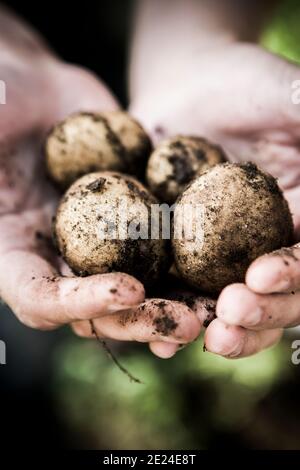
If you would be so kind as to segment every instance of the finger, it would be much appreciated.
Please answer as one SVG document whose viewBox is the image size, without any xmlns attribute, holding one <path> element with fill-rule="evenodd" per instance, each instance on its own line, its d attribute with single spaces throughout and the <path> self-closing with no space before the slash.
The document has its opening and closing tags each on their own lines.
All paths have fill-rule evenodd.
<svg viewBox="0 0 300 470">
<path fill-rule="evenodd" d="M 295 186 L 285 190 L 284 194 L 287 201 L 293 217 L 294 230 L 295 234 L 295 240 L 299 240 L 300 238 L 300 213 L 299 209 L 300 191 L 300 187 L 297 181 Z M 295 170 L 292 174 L 296 174 Z"/>
<path fill-rule="evenodd" d="M 176 300 L 185 304 L 193 311 L 195 312 L 200 321 L 201 325 L 207 327 L 210 323 L 216 316 L 216 301 L 213 299 L 207 297 L 199 296 L 197 294 L 181 289 L 182 290 L 177 289 L 177 290 L 170 293 L 167 296 L 169 299 Z"/>
<path fill-rule="evenodd" d="M 125 341 L 152 342 L 162 341 L 167 343 L 184 344 L 188 343 L 196 339 L 200 333 L 201 325 L 195 314 L 185 305 L 177 302 L 159 299 L 150 299 L 133 309 L 115 313 L 98 318 L 93 320 L 97 332 L 99 337 Z M 88 337 L 93 337 L 90 324 L 89 322 L 77 322 L 72 325 L 73 329 L 79 336 Z"/>
<path fill-rule="evenodd" d="M 85 278 L 74 277 L 70 278 L 59 277 L 57 273 L 49 263 L 37 254 L 23 251 L 14 251 L 1 256 L 0 267 L 0 276 L 1 296 L 8 304 L 22 321 L 29 326 L 42 329 L 57 326 L 77 320 L 94 318 L 108 313 L 112 310 L 119 310 L 138 304 L 144 300 L 144 289 L 141 283 L 129 275 L 121 273 L 114 273 L 90 276 Z"/>
<path fill-rule="evenodd" d="M 63 277 L 75 277 L 75 275 L 69 266 L 63 259 L 61 256 L 58 256 L 57 259 L 57 266 L 59 271 Z"/>
<path fill-rule="evenodd" d="M 197 315 L 202 325 L 206 328 L 207 328 L 212 321 L 216 318 L 216 306 L 217 302 L 215 300 L 205 297 L 200 296 L 196 296 L 195 298 L 194 296 L 194 304 L 192 309 Z"/>
<path fill-rule="evenodd" d="M 228 358 L 239 358 L 249 356 L 254 354 L 277 343 L 282 335 L 282 330 L 278 329 L 261 331 L 251 331 L 238 326 L 227 325 L 219 319 L 215 319 L 209 326 L 206 331 L 204 340 L 206 349 L 211 352 Z"/>
<path fill-rule="evenodd" d="M 53 81 L 56 87 L 57 103 L 60 105 L 54 109 L 55 113 L 52 117 L 52 123 L 56 121 L 64 118 L 71 113 L 79 111 L 114 111 L 120 107 L 116 99 L 102 81 L 91 72 L 75 65 L 65 64 L 63 66 L 60 64 L 59 69 L 54 68 L 55 78 Z"/>
<path fill-rule="evenodd" d="M 152 342 L 148 345 L 153 354 L 163 359 L 167 359 L 173 357 L 176 353 L 179 347 L 177 344 L 160 342 L 161 341 L 155 341 L 157 342 Z"/>
<path fill-rule="evenodd" d="M 280 292 L 289 292 L 300 289 L 300 245 L 295 245 L 294 247 L 284 248 L 263 256 L 254 261 L 249 268 L 246 277 L 246 283 L 250 289 L 258 293 L 264 294 Z"/>
<path fill-rule="evenodd" d="M 217 305 L 216 311 L 218 318 L 230 325 L 237 325 L 256 330 L 265 329 L 281 328 L 294 326 L 300 324 L 300 291 L 294 295 L 290 294 L 257 294 L 252 291 L 244 284 L 234 284 L 225 288 L 220 295 Z"/>
</svg>

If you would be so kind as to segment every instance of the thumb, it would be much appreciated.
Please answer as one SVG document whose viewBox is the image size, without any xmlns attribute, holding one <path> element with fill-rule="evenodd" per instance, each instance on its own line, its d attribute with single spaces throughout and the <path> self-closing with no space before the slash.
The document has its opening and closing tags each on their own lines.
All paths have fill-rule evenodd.
<svg viewBox="0 0 300 470">
<path fill-rule="evenodd" d="M 53 68 L 51 78 L 53 87 L 54 103 L 49 118 L 48 126 L 50 127 L 56 122 L 64 118 L 68 115 L 76 111 L 113 111 L 120 107 L 117 100 L 105 84 L 91 72 L 81 67 L 75 65 L 56 63 Z"/>
<path fill-rule="evenodd" d="M 273 129 L 284 126 L 288 123 L 299 132 L 300 112 L 300 67 L 277 55 L 267 51 L 259 47 L 251 45 L 245 45 L 241 47 L 246 48 L 248 52 L 243 54 L 243 49 L 240 52 L 240 67 L 244 68 L 243 76 L 244 78 L 244 85 L 237 89 L 235 94 L 233 103 L 243 103 L 244 108 L 243 118 L 243 122 L 247 127 L 247 131 L 252 130 L 262 129 L 266 124 L 271 122 Z M 237 71 L 237 75 L 242 72 Z M 228 97 L 232 101 L 232 96 Z"/>
</svg>

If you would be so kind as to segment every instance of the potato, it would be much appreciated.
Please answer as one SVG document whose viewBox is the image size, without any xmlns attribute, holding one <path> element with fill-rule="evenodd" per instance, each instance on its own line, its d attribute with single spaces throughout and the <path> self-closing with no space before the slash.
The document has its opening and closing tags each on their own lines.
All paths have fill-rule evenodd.
<svg viewBox="0 0 300 470">
<path fill-rule="evenodd" d="M 95 172 L 82 177 L 71 186 L 59 204 L 53 228 L 55 242 L 63 258 L 76 274 L 81 276 L 116 271 L 123 272 L 133 275 L 146 284 L 154 283 L 169 267 L 169 240 L 163 240 L 161 236 L 156 239 L 150 239 L 150 213 L 151 205 L 157 203 L 156 199 L 145 189 L 143 185 L 132 177 L 112 172 Z M 140 234 L 144 239 L 137 238 Z"/>
<path fill-rule="evenodd" d="M 52 179 L 62 188 L 66 188 L 80 176 L 95 171 L 109 170 L 125 172 L 136 175 L 143 175 L 147 159 L 151 151 L 151 141 L 141 126 L 125 112 L 119 111 L 114 112 L 96 113 L 81 112 L 73 114 L 55 126 L 48 136 L 45 147 L 46 159 L 48 171 Z"/>
<path fill-rule="evenodd" d="M 287 203 L 275 179 L 270 175 L 261 171 L 253 163 L 239 164 L 232 164 L 226 163 L 214 167 L 192 182 L 179 198 L 175 213 L 175 225 L 180 210 L 190 205 L 194 208 L 202 204 L 204 209 L 202 228 L 205 239 L 201 240 L 201 233 L 193 233 L 194 238 L 188 236 L 173 238 L 172 243 L 176 266 L 181 276 L 191 285 L 207 293 L 218 294 L 227 284 L 244 281 L 246 271 L 251 262 L 261 255 L 291 243 L 293 235 L 293 226 L 291 214 Z M 190 219 L 189 224 L 195 229 L 196 216 L 193 223 Z"/>
<path fill-rule="evenodd" d="M 209 142 L 203 138 L 190 136 L 177 136 L 163 142 L 154 150 L 149 159 L 146 172 L 146 176 L 147 182 L 152 193 L 156 195 L 162 202 L 173 203 L 193 178 L 201 174 L 209 168 L 219 163 L 225 162 L 226 158 L 224 153 L 220 147 Z"/>
</svg>

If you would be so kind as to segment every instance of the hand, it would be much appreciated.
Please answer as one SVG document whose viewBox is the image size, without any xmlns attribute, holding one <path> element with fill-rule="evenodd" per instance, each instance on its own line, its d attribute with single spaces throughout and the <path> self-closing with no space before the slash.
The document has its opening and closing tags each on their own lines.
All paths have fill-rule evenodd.
<svg viewBox="0 0 300 470">
<path fill-rule="evenodd" d="M 91 74 L 79 68 L 61 63 L 47 50 L 38 37 L 10 16 L 0 12 L 0 24 L 1 28 L 0 45 L 4 52 L 1 61 L 1 79 L 7 83 L 7 104 L 0 107 L 0 295 L 23 323 L 31 327 L 45 330 L 55 328 L 65 324 L 72 324 L 74 331 L 82 336 L 91 336 L 89 319 L 93 319 L 99 336 L 120 340 L 134 340 L 153 343 L 152 350 L 165 358 L 174 344 L 190 342 L 199 334 L 200 324 L 194 313 L 182 304 L 169 302 L 163 307 L 151 302 L 138 306 L 144 299 L 144 289 L 140 282 L 127 274 L 115 273 L 78 278 L 71 275 L 53 250 L 51 240 L 51 221 L 59 196 L 46 178 L 41 150 L 45 134 L 56 121 L 76 110 L 117 110 L 118 104 L 106 87 Z M 186 321 L 181 325 L 183 316 Z"/>
<path fill-rule="evenodd" d="M 238 357 L 249 355 L 275 343 L 281 338 L 282 328 L 300 325 L 300 293 L 300 245 L 298 244 L 293 247 L 285 248 L 263 256 L 254 261 L 248 270 L 245 284 L 234 284 L 225 288 L 221 294 L 217 306 L 218 319 L 209 331 L 207 331 L 206 340 L 209 349 L 218 353 L 218 348 L 221 354 Z M 217 345 L 217 335 L 222 335 L 222 344 Z"/>
<path fill-rule="evenodd" d="M 296 240 L 300 236 L 300 106 L 292 103 L 292 82 L 300 77 L 300 68 L 256 46 L 243 44 L 232 44 L 197 55 L 177 69 L 177 74 L 170 75 L 161 73 L 161 83 L 156 82 L 156 87 L 152 94 L 146 93 L 133 103 L 132 111 L 150 131 L 156 142 L 165 137 L 179 133 L 203 135 L 221 144 L 227 152 L 231 161 L 237 162 L 252 161 L 278 178 L 293 214 Z M 217 305 L 217 319 L 207 328 L 205 339 L 206 347 L 211 351 L 225 356 L 238 357 L 249 355 L 277 342 L 283 332 L 281 328 L 300 323 L 300 314 L 298 294 L 285 293 L 299 288 L 300 253 L 298 248 L 293 251 L 293 256 L 287 255 L 286 251 L 278 255 L 260 258 L 249 268 L 245 285 L 230 285 L 222 292 Z"/>
</svg>

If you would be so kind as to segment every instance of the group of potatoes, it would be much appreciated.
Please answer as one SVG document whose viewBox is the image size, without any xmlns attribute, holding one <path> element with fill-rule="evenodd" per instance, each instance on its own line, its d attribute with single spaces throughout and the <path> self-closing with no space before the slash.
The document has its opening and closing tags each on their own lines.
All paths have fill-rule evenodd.
<svg viewBox="0 0 300 470">
<path fill-rule="evenodd" d="M 216 295 L 227 285 L 234 282 L 243 282 L 248 265 L 260 255 L 290 244 L 293 236 L 293 224 L 288 205 L 275 179 L 257 168 L 253 163 L 237 164 L 226 163 L 226 157 L 221 148 L 200 137 L 176 136 L 163 142 L 153 151 L 149 137 L 140 125 L 124 111 L 101 113 L 77 112 L 55 126 L 47 138 L 45 147 L 48 172 L 54 182 L 62 189 L 66 191 L 58 207 L 53 227 L 54 241 L 61 254 L 75 274 L 83 276 L 114 271 L 126 272 L 140 279 L 147 286 L 163 278 L 174 260 L 177 272 L 188 284 L 204 293 Z M 149 237 L 117 239 L 100 239 L 98 235 L 99 224 L 103 222 L 108 226 L 117 223 L 114 208 L 120 200 L 127 202 L 128 211 L 126 215 L 128 224 L 137 218 L 136 207 L 145 207 L 147 211 L 138 213 L 149 214 L 152 205 L 161 202 L 172 204 L 176 201 L 176 209 L 184 205 L 201 205 L 205 208 L 203 222 L 203 240 L 171 237 L 171 241 L 162 237 L 154 238 Z M 142 233 L 144 225 L 148 227 L 149 215 L 143 215 L 137 222 Z M 112 208 L 111 212 L 100 213 L 105 204 Z"/>
</svg>

